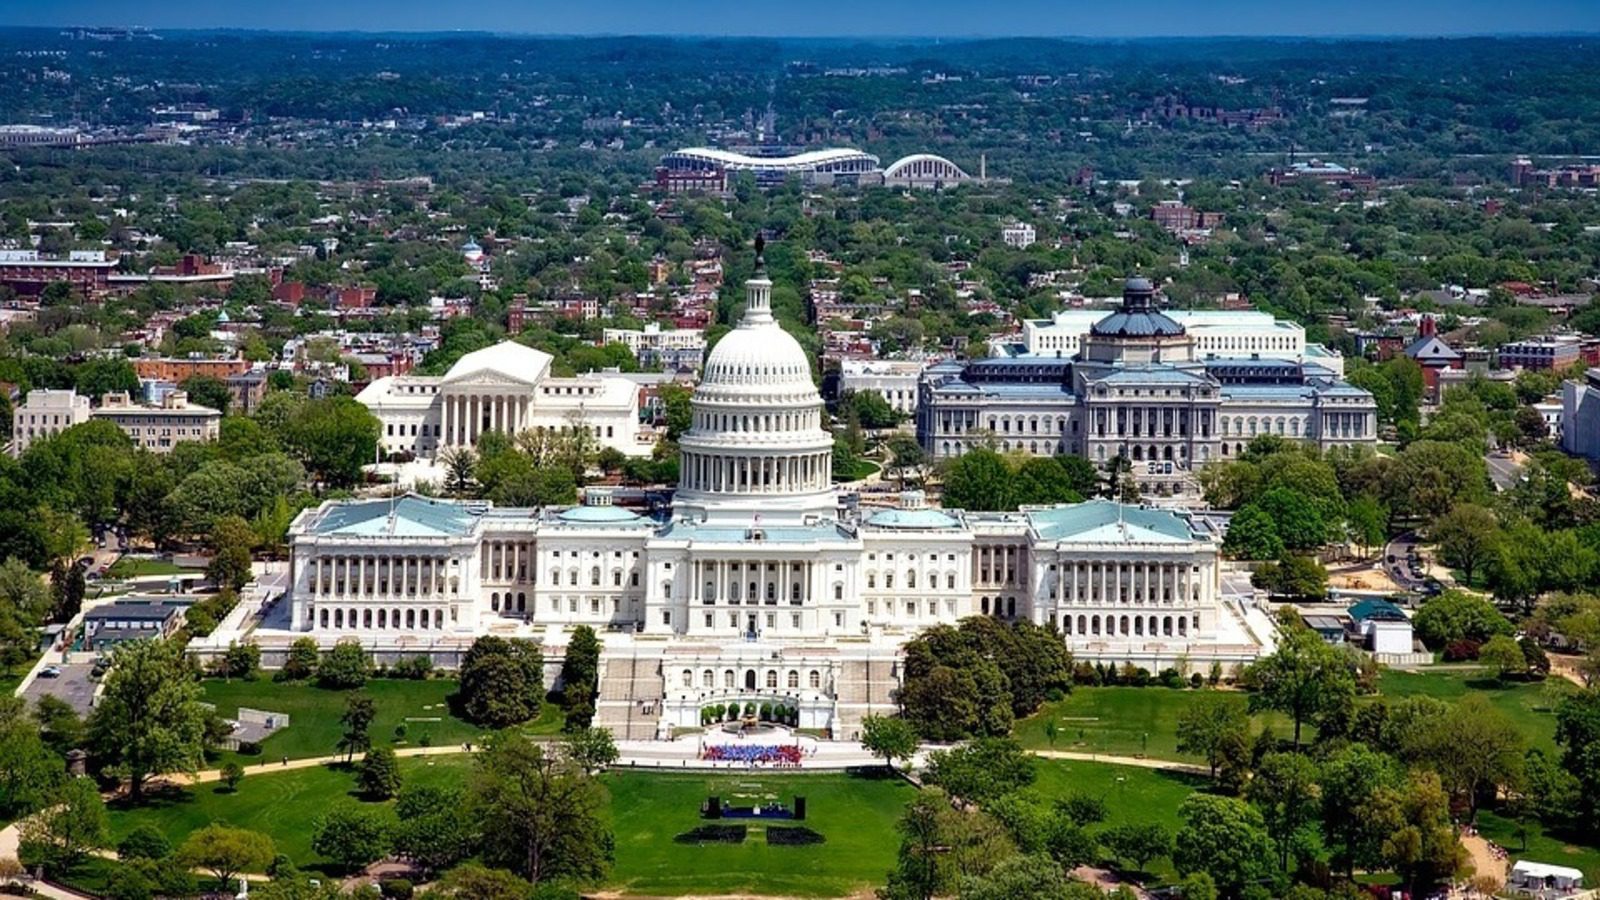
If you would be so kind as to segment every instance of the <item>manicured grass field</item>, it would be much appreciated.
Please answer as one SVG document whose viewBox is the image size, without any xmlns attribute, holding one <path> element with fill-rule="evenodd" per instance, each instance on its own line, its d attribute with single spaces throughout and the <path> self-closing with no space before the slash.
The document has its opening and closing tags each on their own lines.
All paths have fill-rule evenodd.
<svg viewBox="0 0 1600 900">
<path fill-rule="evenodd" d="M 1493 812 L 1479 811 L 1478 826 L 1483 836 L 1508 849 L 1512 860 L 1526 859 L 1544 863 L 1576 867 L 1584 872 L 1586 884 L 1594 884 L 1600 877 L 1600 850 L 1593 845 L 1593 834 L 1578 835 L 1550 833 L 1537 821 L 1529 821 L 1525 847 L 1521 837 L 1517 836 L 1516 823 Z"/>
<path fill-rule="evenodd" d="M 1113 686 L 1109 687 L 1078 687 L 1062 701 L 1045 704 L 1040 712 L 1016 724 L 1016 738 L 1029 748 L 1098 753 L 1200 762 L 1199 758 L 1178 752 L 1176 736 L 1178 717 L 1204 691 L 1153 686 L 1136 687 Z M 1258 732 L 1269 723 L 1277 736 L 1292 737 L 1292 725 L 1286 717 L 1272 713 L 1254 716 L 1254 730 Z M 1045 735 L 1045 723 L 1053 717 L 1059 730 L 1053 747 Z M 1241 692 L 1232 694 L 1243 702 L 1247 696 Z"/>
<path fill-rule="evenodd" d="M 107 570 L 106 577 L 113 579 L 121 579 L 152 576 L 188 574 L 198 574 L 201 570 L 179 566 L 168 560 L 134 557 L 121 557 Z"/>
<path fill-rule="evenodd" d="M 261 832 L 273 838 L 278 851 L 291 857 L 297 864 L 308 867 L 323 861 L 310 850 L 313 821 L 330 805 L 347 797 L 359 800 L 354 771 L 338 767 L 326 766 L 247 776 L 234 794 L 225 791 L 217 784 L 201 784 L 188 789 L 163 792 L 142 806 L 111 805 L 113 844 L 139 825 L 149 823 L 163 832 L 176 847 L 190 833 L 214 822 Z M 401 759 L 401 769 L 406 784 L 437 783 L 463 780 L 470 764 L 467 755 Z"/>
<path fill-rule="evenodd" d="M 239 757 L 223 753 L 217 764 L 236 758 L 246 764 L 288 757 L 293 758 L 317 757 L 335 754 L 342 729 L 339 720 L 345 708 L 348 692 L 323 689 L 307 683 L 276 683 L 264 677 L 254 681 L 209 679 L 204 682 L 204 701 L 215 705 L 220 716 L 234 718 L 240 706 L 289 714 L 290 726 L 264 740 L 261 757 Z M 376 704 L 376 717 L 369 731 L 376 746 L 441 746 L 479 741 L 483 731 L 470 723 L 452 715 L 446 699 L 458 689 L 454 679 L 406 680 L 373 678 L 363 689 Z M 546 702 L 529 730 L 536 733 L 553 733 L 560 730 L 561 712 L 554 704 Z M 404 737 L 397 740 L 395 730 L 403 722 L 407 728 Z"/>
<path fill-rule="evenodd" d="M 1531 747 L 1540 748 L 1549 753 L 1555 753 L 1554 732 L 1556 723 L 1553 710 L 1549 708 L 1549 698 L 1544 684 L 1519 682 L 1500 683 L 1494 679 L 1483 679 L 1469 669 L 1421 673 L 1385 671 L 1380 682 L 1380 692 L 1391 701 L 1414 695 L 1427 695 L 1453 703 L 1470 692 L 1482 693 L 1496 707 L 1506 714 Z"/>
<path fill-rule="evenodd" d="M 882 884 L 895 860 L 899 838 L 894 826 L 916 789 L 902 780 L 843 775 L 774 775 L 768 771 L 734 776 L 678 775 L 627 772 L 606 776 L 611 795 L 617 854 L 609 886 L 633 893 L 663 896 L 740 893 L 804 896 L 841 896 Z M 789 804 L 797 793 L 807 798 L 808 816 L 804 824 L 825 836 L 825 843 L 805 846 L 768 846 L 763 825 L 752 821 L 744 844 L 675 844 L 673 837 L 703 824 L 697 810 L 709 794 L 736 801 L 770 796 Z"/>
<path fill-rule="evenodd" d="M 602 776 L 610 795 L 617 851 L 609 886 L 639 894 L 746 893 L 821 896 L 842 896 L 882 882 L 894 862 L 898 844 L 895 822 L 916 789 L 901 780 L 843 775 L 774 775 L 768 771 L 744 775 L 669 774 L 623 771 Z M 233 794 L 209 784 L 165 794 L 141 808 L 112 807 L 112 831 L 116 840 L 145 822 L 159 829 L 177 845 L 189 833 L 214 821 L 270 834 L 278 849 L 306 868 L 324 863 L 310 848 L 312 822 L 329 805 L 348 796 L 356 800 L 354 773 L 335 766 L 248 776 Z M 734 801 L 769 797 L 790 803 L 797 794 L 808 797 L 808 818 L 803 824 L 825 835 L 825 844 L 806 846 L 768 846 L 763 825 L 754 821 L 743 845 L 675 844 L 674 837 L 701 824 L 699 806 L 711 793 Z M 407 784 L 463 782 L 471 762 L 464 755 L 401 760 L 403 776 Z"/>
<path fill-rule="evenodd" d="M 1179 715 L 1204 692 L 1151 686 L 1141 688 L 1114 686 L 1110 687 L 1078 687 L 1063 701 L 1046 704 L 1038 713 L 1016 724 L 1015 735 L 1027 747 L 1199 762 L 1199 758 L 1177 752 L 1176 729 Z M 1380 680 L 1380 693 L 1391 701 L 1422 694 L 1453 702 L 1470 692 L 1481 692 L 1510 717 L 1532 746 L 1554 752 L 1554 719 L 1543 684 L 1515 682 L 1502 684 L 1467 670 L 1451 670 L 1422 673 L 1385 671 Z M 1268 724 L 1279 738 L 1288 739 L 1293 733 L 1291 720 L 1279 713 L 1253 715 L 1254 731 Z M 1045 734 L 1044 725 L 1053 717 L 1059 729 L 1053 749 Z M 1314 737 L 1314 729 L 1307 726 L 1305 738 Z"/>
</svg>

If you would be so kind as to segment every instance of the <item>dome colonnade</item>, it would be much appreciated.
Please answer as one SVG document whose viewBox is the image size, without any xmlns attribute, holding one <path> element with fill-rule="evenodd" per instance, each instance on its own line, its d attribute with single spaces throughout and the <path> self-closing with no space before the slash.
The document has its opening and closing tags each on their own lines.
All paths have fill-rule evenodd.
<svg viewBox="0 0 1600 900">
<path fill-rule="evenodd" d="M 680 485 L 674 501 L 680 517 L 703 521 L 758 520 L 772 525 L 834 516 L 835 507 L 831 473 L 833 437 L 822 426 L 822 400 L 812 380 L 810 362 L 799 343 L 778 324 L 771 311 L 771 287 L 758 251 L 757 271 L 747 283 L 747 306 L 740 324 L 717 343 L 706 361 L 702 381 L 693 396 L 691 428 L 680 437 Z"/>
</svg>

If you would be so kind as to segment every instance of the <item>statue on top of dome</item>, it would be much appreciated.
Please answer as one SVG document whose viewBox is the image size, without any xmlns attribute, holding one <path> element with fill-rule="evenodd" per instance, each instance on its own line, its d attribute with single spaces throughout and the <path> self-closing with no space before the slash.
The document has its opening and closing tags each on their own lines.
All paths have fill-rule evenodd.
<svg viewBox="0 0 1600 900">
<path fill-rule="evenodd" d="M 756 261 L 755 270 L 758 275 L 765 273 L 764 252 L 765 244 L 764 233 L 758 230 L 755 240 L 755 247 Z"/>
</svg>

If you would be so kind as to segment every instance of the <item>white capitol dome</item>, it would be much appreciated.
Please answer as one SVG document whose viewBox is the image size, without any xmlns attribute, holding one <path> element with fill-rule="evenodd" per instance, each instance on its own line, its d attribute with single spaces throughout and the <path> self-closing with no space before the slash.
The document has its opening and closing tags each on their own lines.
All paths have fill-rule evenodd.
<svg viewBox="0 0 1600 900">
<path fill-rule="evenodd" d="M 681 478 L 675 500 L 676 514 L 694 520 L 749 525 L 759 514 L 762 524 L 779 524 L 833 517 L 836 507 L 831 477 L 833 437 L 822 426 L 822 400 L 813 382 L 809 360 L 799 343 L 779 325 L 770 312 L 771 284 L 760 261 L 758 245 L 758 266 L 754 277 L 747 282 L 747 305 L 741 324 L 715 344 L 705 363 L 703 377 L 692 398 L 692 426 L 680 439 Z"/>
</svg>

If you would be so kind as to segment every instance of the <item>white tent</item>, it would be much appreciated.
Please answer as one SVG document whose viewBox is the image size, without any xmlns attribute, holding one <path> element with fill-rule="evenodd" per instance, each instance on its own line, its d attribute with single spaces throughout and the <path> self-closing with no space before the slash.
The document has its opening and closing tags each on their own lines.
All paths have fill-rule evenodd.
<svg viewBox="0 0 1600 900">
<path fill-rule="evenodd" d="M 1511 886 L 1534 890 L 1548 889 L 1573 890 L 1582 886 L 1583 873 L 1575 868 L 1523 860 L 1515 863 L 1510 873 L 1509 882 Z"/>
</svg>

